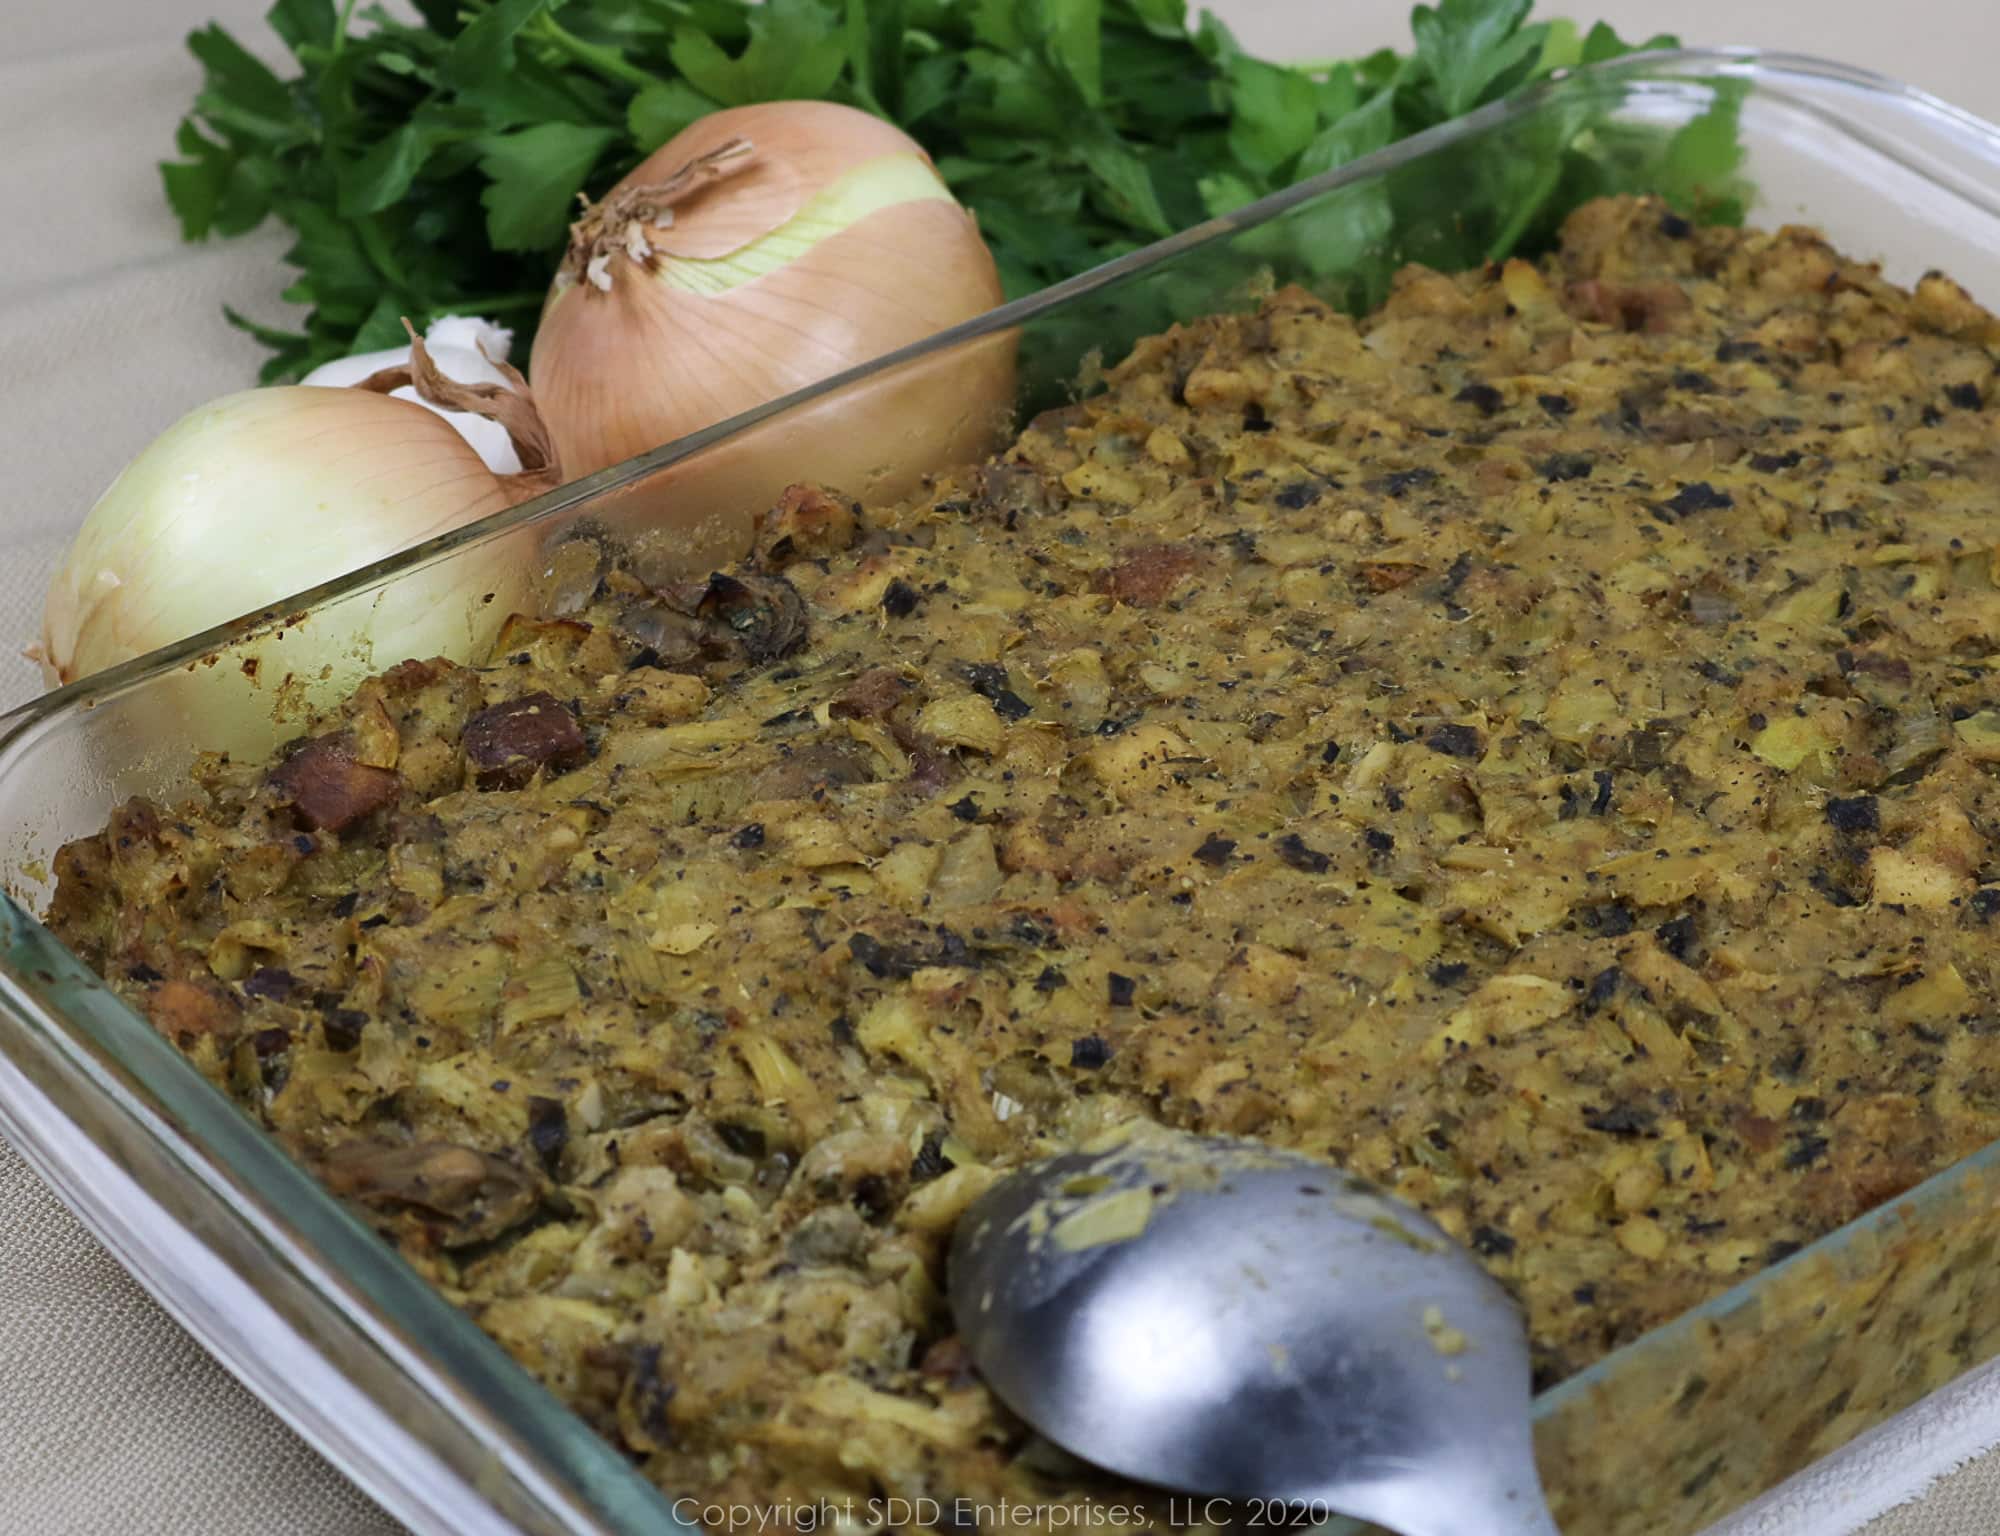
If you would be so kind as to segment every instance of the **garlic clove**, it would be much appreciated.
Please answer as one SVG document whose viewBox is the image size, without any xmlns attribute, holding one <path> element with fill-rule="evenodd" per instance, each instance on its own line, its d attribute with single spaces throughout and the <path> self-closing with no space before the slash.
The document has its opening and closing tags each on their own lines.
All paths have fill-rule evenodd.
<svg viewBox="0 0 2000 1536">
<path fill-rule="evenodd" d="M 432 323 L 425 332 L 426 347 L 443 374 L 461 384 L 485 383 L 509 387 L 507 376 L 495 364 L 507 361 L 513 338 L 511 330 L 475 316 L 446 316 Z M 494 473 L 515 474 L 523 468 L 507 430 L 497 422 L 471 413 L 449 410 L 422 399 L 412 385 L 391 391 L 392 397 L 416 403 L 448 420 Z M 318 387 L 352 387 L 383 369 L 407 365 L 412 357 L 408 346 L 349 356 L 322 365 L 302 378 L 301 384 Z"/>
</svg>

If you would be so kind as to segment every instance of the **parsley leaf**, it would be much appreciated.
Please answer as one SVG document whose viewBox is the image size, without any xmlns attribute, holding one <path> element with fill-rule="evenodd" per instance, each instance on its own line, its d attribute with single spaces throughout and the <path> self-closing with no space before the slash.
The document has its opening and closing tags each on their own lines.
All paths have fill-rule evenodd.
<svg viewBox="0 0 2000 1536">
<path fill-rule="evenodd" d="M 1487 99 L 1494 82 L 1541 49 L 1542 29 L 1522 27 L 1532 0 L 1441 0 L 1437 8 L 1418 4 L 1411 15 L 1417 62 L 1430 75 L 1444 118 L 1461 115 Z"/>
<path fill-rule="evenodd" d="M 1269 64 L 1243 55 L 1230 60 L 1227 73 L 1230 106 L 1233 114 L 1229 142 L 1233 154 L 1249 172 L 1268 178 L 1290 164 L 1312 140 L 1319 123 L 1317 92 L 1313 81 L 1297 70 Z"/>
<path fill-rule="evenodd" d="M 574 214 L 576 198 L 598 158 L 617 137 L 616 129 L 564 123 L 548 123 L 482 139 L 479 168 L 490 180 L 480 199 L 487 212 L 487 235 L 498 250 L 535 250 L 561 239 Z"/>
<path fill-rule="evenodd" d="M 1101 137 L 1082 143 L 1077 150 L 1117 217 L 1158 238 L 1173 233 L 1173 226 L 1163 211 L 1147 165 L 1130 149 L 1113 138 Z"/>
<path fill-rule="evenodd" d="M 177 133 L 176 147 L 186 159 L 163 163 L 160 167 L 169 204 L 180 221 L 184 240 L 199 241 L 215 227 L 235 159 L 227 148 L 205 137 L 192 120 L 185 120 Z"/>
<path fill-rule="evenodd" d="M 768 0 L 751 15 L 749 43 L 734 60 L 707 34 L 691 26 L 677 32 L 668 52 L 671 60 L 692 88 L 727 106 L 769 100 L 815 98 L 827 93 L 848 65 L 845 32 L 829 10 L 812 0 Z"/>
<path fill-rule="evenodd" d="M 1685 211 L 1707 215 L 1713 205 L 1728 205 L 1733 219 L 1740 219 L 1743 189 L 1738 176 L 1745 155 L 1737 131 L 1738 113 L 1748 85 L 1740 80 L 1724 80 L 1714 85 L 1714 98 L 1709 108 L 1678 129 L 1667 142 L 1657 176 L 1655 189 L 1670 203 Z"/>
<path fill-rule="evenodd" d="M 649 154 L 701 117 L 719 108 L 720 103 L 696 90 L 683 80 L 659 81 L 634 97 L 627 112 L 627 130 L 641 152 Z"/>
<path fill-rule="evenodd" d="M 188 48 L 207 70 L 207 86 L 197 107 L 207 115 L 263 137 L 284 141 L 295 135 L 293 93 L 264 63 L 251 54 L 215 23 L 188 36 Z"/>
<path fill-rule="evenodd" d="M 530 23 L 560 6 L 563 0 L 500 0 L 481 14 L 457 36 L 444 65 L 443 80 L 450 86 L 463 90 L 507 72 L 514 64 L 516 39 Z"/>
<path fill-rule="evenodd" d="M 338 23 L 334 0 L 276 0 L 266 15 L 267 24 L 287 45 L 295 57 L 303 57 L 302 51 L 310 47 L 329 47 L 335 38 Z"/>
<path fill-rule="evenodd" d="M 427 107 L 356 159 L 342 163 L 337 173 L 340 213 L 351 216 L 378 212 L 402 201 L 420 170 L 435 151 L 452 143 L 476 136 L 482 124 L 480 114 L 439 107 Z"/>
<path fill-rule="evenodd" d="M 1102 19 L 1102 0 L 1040 0 L 1041 19 L 1046 31 L 1051 56 L 1080 93 L 1085 103 L 1093 108 L 1103 103 L 1101 43 Z"/>
</svg>

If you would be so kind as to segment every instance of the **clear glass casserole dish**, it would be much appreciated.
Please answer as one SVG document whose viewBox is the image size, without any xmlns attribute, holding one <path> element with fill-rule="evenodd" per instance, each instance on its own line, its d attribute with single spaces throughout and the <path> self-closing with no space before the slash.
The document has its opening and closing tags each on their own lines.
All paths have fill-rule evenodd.
<svg viewBox="0 0 2000 1536">
<path fill-rule="evenodd" d="M 1749 221 L 1808 221 L 1900 283 L 1941 267 L 1988 305 L 2000 304 L 2000 133 L 1946 106 L 1861 72 L 1796 57 L 1681 52 L 1602 66 L 1382 152 L 881 361 L 306 594 L 278 608 L 57 692 L 0 721 L 0 1128 L 167 1307 L 263 1399 L 415 1530 L 631 1533 L 684 1528 L 692 1511 L 657 1492 L 299 1168 L 38 924 L 56 848 L 96 829 L 125 797 L 162 791 L 203 748 L 258 755 L 292 733 L 303 710 L 401 658 L 359 643 L 326 676 L 272 683 L 322 626 L 360 631 L 444 586 L 466 591 L 460 651 L 476 649 L 507 605 L 528 606 L 561 587 L 562 569 L 545 558 L 579 532 L 610 533 L 663 570 L 688 568 L 728 541 L 728 514 L 786 480 L 818 420 L 892 407 L 909 392 L 950 389 L 1011 347 L 1031 399 L 1172 319 L 1243 306 L 1330 241 L 1420 261 L 1445 229 L 1504 244 L 1492 168 L 1543 165 L 1553 147 L 1628 159 L 1724 102 L 1738 114 Z M 2000 1350 L 2000 1274 L 1992 1264 L 2000 1146 L 1965 1161 L 1542 1394 L 1535 1405 L 1543 1476 L 1567 1531 L 1690 1533 Z M 968 389 L 952 451 L 973 455 L 1012 421 Z M 500 548 L 542 581 L 494 602 L 480 573 Z M 881 464 L 847 491 L 892 494 L 897 465 Z M 1337 265 L 1317 285 L 1358 302 Z M 1458 194 L 1448 207 L 1424 196 L 1443 182 Z"/>
</svg>

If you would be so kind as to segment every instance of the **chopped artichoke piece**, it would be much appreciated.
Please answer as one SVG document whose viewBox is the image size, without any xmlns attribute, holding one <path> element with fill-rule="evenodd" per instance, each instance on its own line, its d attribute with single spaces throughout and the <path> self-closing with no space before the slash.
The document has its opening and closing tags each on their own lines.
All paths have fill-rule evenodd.
<svg viewBox="0 0 2000 1536">
<path fill-rule="evenodd" d="M 1491 977 L 1467 1002 L 1450 1014 L 1445 1029 L 1433 1037 L 1426 1048 L 1426 1059 L 1440 1061 L 1454 1051 L 1475 1049 L 1488 1043 L 1502 1041 L 1548 1024 L 1571 1012 L 1577 997 L 1562 983 L 1531 974 L 1513 973 Z"/>
<path fill-rule="evenodd" d="M 1753 755 L 1786 773 L 1794 772 L 1811 760 L 1823 760 L 1832 745 L 1818 721 L 1810 716 L 1786 715 L 1772 721 L 1752 737 L 1750 745 Z"/>
<path fill-rule="evenodd" d="M 1978 762 L 2000 762 L 2000 710 L 1986 709 L 1953 723 L 1953 731 L 1965 751 Z"/>
<path fill-rule="evenodd" d="M 524 1024 L 560 1017 L 581 1000 L 574 972 L 567 961 L 558 956 L 547 956 L 513 974 L 502 989 L 499 1018 L 503 1030 L 511 1030 Z"/>
<path fill-rule="evenodd" d="M 943 745 L 963 747 L 989 755 L 998 754 L 1007 736 L 1006 726 L 989 701 L 979 695 L 968 692 L 936 699 L 924 706 L 918 717 L 918 730 Z"/>
<path fill-rule="evenodd" d="M 1975 883 L 1971 877 L 1940 862 L 1919 858 L 1894 847 L 1880 846 L 1871 850 L 1868 857 L 1871 899 L 1879 904 L 1896 904 L 1923 909 L 1946 908 L 1972 892 Z"/>
</svg>

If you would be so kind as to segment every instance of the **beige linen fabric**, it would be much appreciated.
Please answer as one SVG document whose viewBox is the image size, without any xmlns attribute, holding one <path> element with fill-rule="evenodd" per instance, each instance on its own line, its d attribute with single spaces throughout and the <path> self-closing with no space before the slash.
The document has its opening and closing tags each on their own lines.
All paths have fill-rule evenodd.
<svg viewBox="0 0 2000 1536">
<path fill-rule="evenodd" d="M 179 37 L 214 16 L 251 41 L 264 0 L 0 0 L 0 424 L 0 709 L 32 696 L 39 682 L 17 651 L 33 638 L 41 593 L 64 540 L 117 468 L 187 408 L 253 380 L 259 350 L 220 321 L 222 301 L 276 319 L 283 237 L 276 231 L 204 250 L 179 246 L 153 170 L 196 80 Z M 393 1536 L 396 1527 L 248 1396 L 140 1292 L 13 1154 L 0 1145 L 0 1536 Z M 1628 36 L 1672 26 L 1690 41 L 1803 48 L 1899 74 L 1986 115 L 2000 115 L 2000 10 L 1989 0 L 1910 0 L 1886 34 L 1873 0 L 1576 0 L 1576 11 L 1612 18 Z M 1873 1489 L 1915 1493 L 1924 1478 L 2000 1439 L 2000 1380 L 1987 1379 L 1938 1399 L 1838 1466 L 1792 1484 L 1764 1512 L 1730 1526 L 1740 1536 L 1802 1536 L 1852 1530 Z M 1250 47 L 1306 58 L 1352 53 L 1406 36 L 1407 0 L 1213 0 Z M 1924 1499 L 1866 1527 L 1867 1536 L 1983 1536 L 2000 1529 L 2000 1454 L 1971 1464 Z"/>
</svg>

